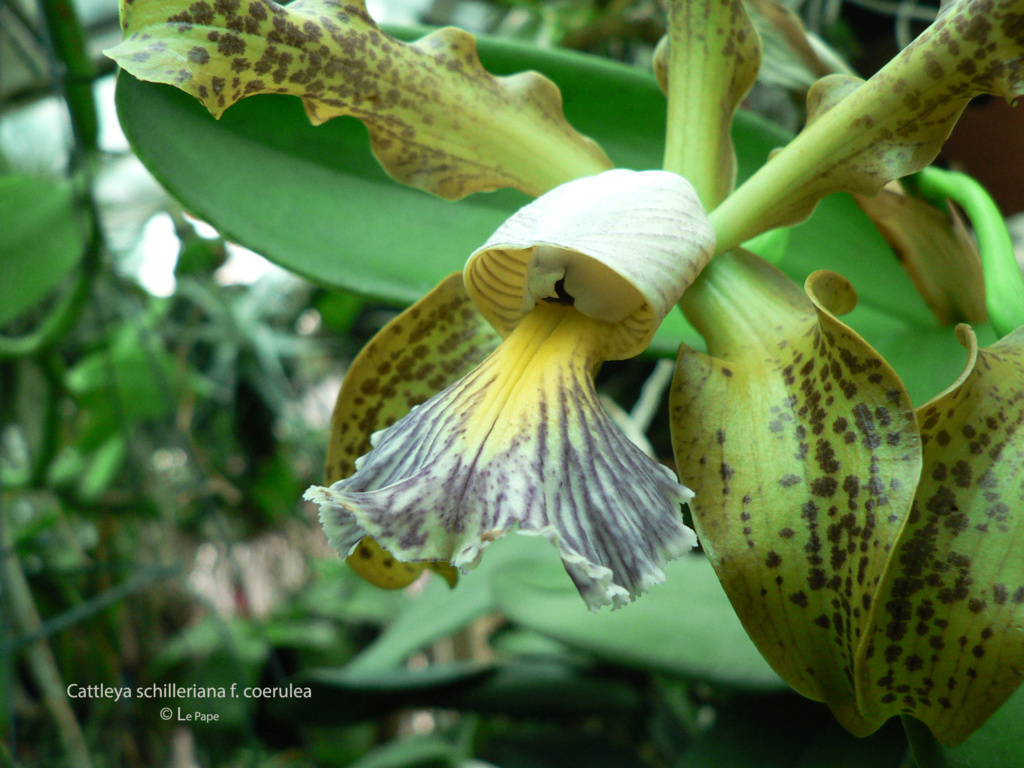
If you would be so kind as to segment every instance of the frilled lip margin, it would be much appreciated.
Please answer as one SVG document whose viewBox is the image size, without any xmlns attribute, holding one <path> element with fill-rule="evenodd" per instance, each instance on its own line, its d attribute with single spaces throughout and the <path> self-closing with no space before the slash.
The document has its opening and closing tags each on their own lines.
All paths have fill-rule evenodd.
<svg viewBox="0 0 1024 768">
<path fill-rule="evenodd" d="M 593 363 L 577 326 L 589 321 L 570 308 L 546 307 L 534 313 L 477 369 L 374 437 L 374 449 L 358 461 L 356 474 L 329 487 L 310 487 L 304 497 L 321 505 L 321 519 L 332 545 L 345 556 L 368 534 L 401 561 L 448 561 L 466 572 L 477 564 L 486 545 L 510 531 L 544 536 L 557 547 L 564 565 L 591 611 L 605 605 L 620 607 L 665 578 L 661 565 L 696 546 L 696 534 L 682 523 L 680 505 L 694 497 L 667 468 L 653 461 L 618 430 L 599 403 L 591 374 Z"/>
</svg>

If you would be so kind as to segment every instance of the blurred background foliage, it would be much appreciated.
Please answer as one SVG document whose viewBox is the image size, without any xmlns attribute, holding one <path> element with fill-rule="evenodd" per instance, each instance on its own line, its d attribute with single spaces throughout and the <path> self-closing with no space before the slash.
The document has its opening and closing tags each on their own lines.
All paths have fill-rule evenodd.
<svg viewBox="0 0 1024 768">
<path fill-rule="evenodd" d="M 304 488 L 320 481 L 329 413 L 347 363 L 397 308 L 305 282 L 225 239 L 166 195 L 131 154 L 113 113 L 112 64 L 98 53 L 119 39 L 116 8 L 107 0 L 0 1 L 0 477 L 0 766 L 501 766 L 508 768 L 671 766 L 833 767 L 910 765 L 905 737 L 895 722 L 865 741 L 847 736 L 823 707 L 789 693 L 749 642 L 707 563 L 697 556 L 672 564 L 668 584 L 622 612 L 589 615 L 550 550 L 512 537 L 493 546 L 481 567 L 452 591 L 439 579 L 421 581 L 402 592 L 381 592 L 357 579 L 327 545 L 312 508 L 299 502 Z M 452 24 L 537 44 L 573 48 L 648 68 L 665 19 L 656 0 L 394 0 L 369 5 L 378 20 L 398 24 Z M 866 75 L 936 13 L 929 4 L 812 0 L 794 4 L 811 28 Z M 660 394 L 665 370 L 645 359 L 606 366 L 600 382 L 663 456 L 671 455 Z M 764 78 L 745 105 L 787 129 L 798 127 L 809 73 L 769 43 Z M 307 698 L 74 697 L 67 687 L 224 686 L 286 688 L 291 684 L 310 687 Z M 164 721 L 160 709 L 218 715 L 217 722 Z"/>
</svg>

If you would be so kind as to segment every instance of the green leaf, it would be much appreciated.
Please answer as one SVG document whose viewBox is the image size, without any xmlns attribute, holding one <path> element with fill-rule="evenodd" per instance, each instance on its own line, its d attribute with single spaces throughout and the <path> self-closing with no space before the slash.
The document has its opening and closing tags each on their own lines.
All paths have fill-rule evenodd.
<svg viewBox="0 0 1024 768">
<path fill-rule="evenodd" d="M 956 748 L 945 748 L 938 743 L 924 724 L 909 717 L 903 718 L 904 726 L 919 768 L 1016 768 L 1020 765 L 1022 748 L 1024 741 L 1024 687 L 1020 687 L 1006 703 L 977 731 Z"/>
<path fill-rule="evenodd" d="M 199 393 L 208 391 L 208 383 L 190 369 L 182 367 L 181 363 L 161 347 L 154 333 L 141 327 L 126 325 L 116 331 L 108 346 L 83 357 L 66 373 L 65 383 L 70 393 L 74 395 L 94 419 L 107 420 L 122 428 L 123 422 L 164 417 L 175 407 L 175 398 L 186 383 Z M 141 323 L 150 323 L 155 316 L 140 319 Z"/>
<path fill-rule="evenodd" d="M 244 665 L 248 671 L 254 670 L 265 660 L 270 649 L 259 625 L 245 620 L 227 620 L 217 617 L 205 619 L 185 629 L 164 643 L 154 664 L 158 675 L 173 666 L 204 662 L 220 654 L 224 654 Z M 203 683 L 203 685 L 214 685 L 214 683 Z"/>
<path fill-rule="evenodd" d="M 401 592 L 381 590 L 358 577 L 345 562 L 337 558 L 316 559 L 312 564 L 316 575 L 297 599 L 297 610 L 311 616 L 328 618 L 348 623 L 380 626 L 392 619 L 406 607 L 407 597 Z"/>
<path fill-rule="evenodd" d="M 903 764 L 906 742 L 898 728 L 887 728 L 867 739 L 858 739 L 842 730 L 824 707 L 792 695 L 738 697 L 717 710 L 713 727 L 697 737 L 675 768 L 862 768 L 897 768 Z"/>
<path fill-rule="evenodd" d="M 4 418 L 8 425 L 0 436 L 0 484 L 6 488 L 32 483 L 33 475 L 40 474 L 53 464 L 53 455 L 57 449 L 53 443 L 58 427 L 57 409 L 59 396 L 49 375 L 37 362 L 30 358 L 10 363 L 5 373 L 5 387 Z"/>
<path fill-rule="evenodd" d="M 339 643 L 339 633 L 334 623 L 325 620 L 284 618 L 270 618 L 264 626 L 264 636 L 269 643 L 277 648 L 284 647 L 294 649 L 329 649 Z"/>
<path fill-rule="evenodd" d="M 38 303 L 60 284 L 82 258 L 90 231 L 89 218 L 81 214 L 72 183 L 38 177 L 13 175 L 0 178 L 0 284 L 3 288 L 3 299 L 0 303 L 0 327 L 4 326 Z"/>
<path fill-rule="evenodd" d="M 253 710 L 263 703 L 258 699 L 240 695 L 245 687 L 259 684 L 262 671 L 272 650 L 264 635 L 263 627 L 257 622 L 213 616 L 204 619 L 166 640 L 149 668 L 146 685 L 173 683 L 181 687 L 225 688 L 225 697 L 157 696 L 168 705 L 194 708 L 219 714 L 218 728 L 241 728 L 251 720 Z M 231 685 L 237 685 L 239 696 L 230 695 Z"/>
<path fill-rule="evenodd" d="M 516 622 L 613 663 L 746 689 L 778 689 L 784 687 L 755 649 L 740 624 L 705 557 L 686 556 L 665 565 L 666 583 L 653 587 L 642 599 L 614 612 L 589 613 L 552 552 L 538 552 L 535 559 L 507 565 L 493 576 L 497 607 Z"/>
<path fill-rule="evenodd" d="M 449 636 L 468 625 L 474 620 L 493 610 L 489 580 L 480 572 L 483 566 L 469 578 L 461 579 L 459 585 L 453 590 L 437 579 L 431 579 L 423 593 L 413 600 L 377 640 L 352 661 L 344 671 L 354 677 L 365 674 L 373 674 L 399 666 L 414 653 L 438 639 Z"/>
<path fill-rule="evenodd" d="M 78 484 L 78 491 L 81 498 L 90 501 L 95 501 L 114 481 L 124 463 L 127 447 L 124 435 L 120 434 L 114 434 L 101 444 L 88 458 L 87 463 Z"/>
<path fill-rule="evenodd" d="M 324 285 L 347 289 L 366 296 L 407 303 L 418 300 L 446 275 L 462 266 L 468 254 L 529 197 L 511 190 L 474 196 L 454 205 L 391 181 L 370 154 L 365 131 L 357 121 L 340 117 L 316 128 L 308 123 L 297 99 L 261 95 L 242 101 L 217 122 L 191 97 L 169 86 L 144 84 L 121 72 L 117 92 L 118 112 L 125 130 L 144 163 L 170 192 L 194 213 L 211 222 L 224 236 L 255 250 L 285 268 Z"/>
<path fill-rule="evenodd" d="M 431 579 L 421 594 L 413 597 L 405 608 L 375 641 L 345 667 L 343 674 L 355 677 L 370 675 L 402 665 L 410 656 L 438 639 L 449 636 L 464 628 L 476 619 L 498 609 L 492 587 L 495 578 L 509 568 L 528 567 L 545 557 L 558 559 L 556 552 L 547 541 L 539 537 L 509 535 L 489 545 L 480 565 L 458 583 L 454 589 L 449 589 L 441 580 Z M 554 581 L 572 588 L 568 577 L 562 569 L 556 568 L 549 574 Z M 581 607 L 578 595 L 573 593 Z"/>
</svg>

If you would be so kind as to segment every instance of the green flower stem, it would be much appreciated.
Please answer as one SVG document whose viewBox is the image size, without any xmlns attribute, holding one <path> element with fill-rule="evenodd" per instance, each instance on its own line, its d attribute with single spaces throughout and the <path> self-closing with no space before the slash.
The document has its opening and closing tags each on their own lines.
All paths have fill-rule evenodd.
<svg viewBox="0 0 1024 768">
<path fill-rule="evenodd" d="M 38 447 L 29 466 L 21 472 L 5 471 L 0 478 L 0 492 L 17 488 L 29 488 L 42 487 L 58 448 L 61 422 L 59 409 L 61 380 L 57 372 L 60 361 L 56 354 L 52 353 L 37 360 L 45 384 L 46 390 L 32 393 L 43 403 L 43 414 L 41 436 Z M 14 402 L 19 395 L 13 393 L 4 401 L 0 397 L 0 402 Z M 21 376 L 13 377 L 17 382 L 18 390 L 25 386 Z"/>
<path fill-rule="evenodd" d="M 84 736 L 66 695 L 63 681 L 51 650 L 45 639 L 39 638 L 25 649 L 29 669 L 55 722 L 68 765 L 72 768 L 91 768 L 91 761 Z M 2 577 L 4 590 L 16 630 L 22 634 L 36 634 L 41 630 L 42 624 L 28 583 L 15 550 L 8 526 L 0 523 L 0 573 Z"/>
<path fill-rule="evenodd" d="M 36 455 L 33 460 L 29 480 L 30 487 L 42 487 L 58 450 L 59 444 L 61 421 L 59 405 L 63 388 L 63 360 L 56 352 L 52 352 L 39 361 L 48 387 L 47 391 L 42 435 Z"/>
<path fill-rule="evenodd" d="M 1016 260 L 1013 244 L 1000 211 L 983 186 L 966 174 L 930 167 L 915 176 L 917 190 L 923 197 L 934 197 L 953 200 L 966 212 L 975 230 L 982 262 L 988 313 L 993 329 L 1001 337 L 1024 325 L 1024 277 Z"/>
<path fill-rule="evenodd" d="M 678 304 L 689 321 L 707 342 L 710 348 L 738 348 L 757 339 L 759 327 L 770 319 L 760 314 L 760 304 L 756 299 L 764 294 L 764 286 L 755 275 L 743 269 L 734 252 L 725 252 L 717 256 L 705 267 L 700 276 L 684 294 Z"/>
<path fill-rule="evenodd" d="M 715 183 L 720 155 L 715 149 L 721 150 L 716 128 L 710 121 L 688 119 L 689 105 L 685 98 L 669 99 L 668 125 L 667 134 L 671 139 L 666 144 L 663 168 L 681 175 L 693 184 L 703 204 L 708 207 L 716 204 Z M 709 147 L 707 152 L 688 151 L 689 147 Z"/>
<path fill-rule="evenodd" d="M 75 278 L 75 284 L 63 293 L 47 316 L 36 328 L 26 335 L 16 337 L 0 336 L 0 360 L 32 355 L 59 341 L 78 315 L 88 295 L 91 282 L 88 269 L 83 267 Z"/>
<path fill-rule="evenodd" d="M 767 218 L 776 200 L 800 196 L 808 180 L 817 178 L 822 168 L 822 158 L 835 155 L 843 140 L 843 133 L 836 131 L 804 130 L 784 149 L 774 156 L 720 205 L 708 214 L 717 233 L 716 252 L 722 253 L 775 226 L 762 226 L 762 221 Z"/>
<path fill-rule="evenodd" d="M 81 148 L 89 153 L 98 147 L 98 120 L 92 82 L 97 72 L 87 53 L 84 32 L 71 0 L 41 0 L 40 4 L 55 57 L 63 66 L 64 92 L 75 135 Z"/>
<path fill-rule="evenodd" d="M 791 297 L 780 291 L 777 285 L 766 282 L 764 274 L 750 268 L 740 249 L 730 249 L 715 256 L 681 298 L 678 305 L 687 319 L 705 340 L 710 350 L 737 349 L 762 344 L 763 329 L 775 324 L 793 310 Z"/>
</svg>

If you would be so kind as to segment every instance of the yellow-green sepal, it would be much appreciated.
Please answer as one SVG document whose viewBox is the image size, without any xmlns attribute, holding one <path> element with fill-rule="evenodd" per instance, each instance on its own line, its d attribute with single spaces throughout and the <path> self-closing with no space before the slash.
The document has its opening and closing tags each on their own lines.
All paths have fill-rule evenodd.
<svg viewBox="0 0 1024 768">
<path fill-rule="evenodd" d="M 999 95 L 1012 102 L 1024 94 L 1024 51 L 1020 38 L 1019 0 L 946 0 L 934 24 L 867 82 L 846 74 L 833 74 L 819 80 L 807 94 L 808 124 L 801 133 L 711 213 L 722 252 L 768 229 L 803 221 L 823 196 L 840 190 L 875 195 L 888 182 L 924 168 L 935 158 L 964 107 L 974 96 L 984 93 Z"/>
<path fill-rule="evenodd" d="M 669 30 L 658 46 L 654 61 L 654 70 L 668 103 L 664 168 L 684 176 L 694 185 L 704 206 L 710 210 L 729 194 L 735 182 L 736 160 L 731 134 L 732 118 L 739 104 L 756 80 L 761 61 L 761 46 L 759 38 L 741 0 L 673 0 L 668 3 Z"/>
<path fill-rule="evenodd" d="M 354 116 L 366 124 L 376 158 L 395 179 L 448 199 L 510 186 L 536 196 L 565 181 L 606 170 L 612 164 L 596 143 L 577 133 L 565 120 L 558 86 L 535 72 L 495 78 L 481 66 L 472 34 L 448 27 L 407 45 L 382 32 L 367 12 L 364 0 L 341 4 L 325 0 L 299 0 L 284 6 L 269 0 L 218 0 L 121 0 L 121 21 L 125 40 L 106 53 L 140 80 L 171 84 L 193 95 L 217 117 L 241 98 L 257 94 L 287 94 L 299 97 L 314 125 L 340 115 Z"/>
<path fill-rule="evenodd" d="M 833 272 L 816 272 L 807 279 L 804 293 L 778 270 L 752 254 L 734 251 L 715 258 L 683 298 L 682 306 L 708 342 L 709 354 L 682 347 L 669 403 L 678 476 L 696 492 L 690 505 L 698 535 L 749 635 L 775 670 L 802 695 L 827 702 L 842 724 L 859 736 L 872 732 L 882 721 L 865 719 L 858 711 L 854 686 L 856 652 L 874 609 L 874 594 L 906 519 L 921 470 L 921 450 L 915 415 L 907 392 L 893 370 L 863 339 L 835 317 L 856 303 L 850 283 Z"/>
<path fill-rule="evenodd" d="M 909 519 L 880 588 L 875 624 L 858 661 L 857 687 L 861 708 L 873 719 L 907 713 L 927 724 L 940 742 L 949 747 L 960 743 L 991 716 L 1024 680 L 1024 479 L 1024 327 L 986 349 L 979 349 L 972 329 L 962 324 L 956 334 L 969 353 L 965 371 L 951 387 L 917 410 L 923 441 L 924 468 Z"/>
<path fill-rule="evenodd" d="M 475 309 L 464 287 L 461 272 L 456 272 L 445 279 L 430 293 L 385 326 L 363 349 L 347 371 L 333 411 L 326 459 L 325 478 L 327 486 L 354 473 L 356 460 L 371 450 L 371 435 L 393 424 L 412 409 L 464 375 L 488 355 L 499 344 L 499 337 Z M 346 559 L 361 577 L 380 587 L 394 589 L 408 585 L 426 568 L 436 571 L 454 587 L 458 572 L 448 563 L 403 563 L 367 536 Z"/>
<path fill-rule="evenodd" d="M 897 258 L 940 323 L 950 325 L 960 321 L 983 323 L 989 319 L 985 304 L 985 285 L 980 256 L 960 216 L 954 210 L 944 211 L 919 198 L 905 194 L 900 184 L 894 182 L 873 197 L 858 194 L 852 195 L 857 204 L 872 221 L 896 253 Z"/>
<path fill-rule="evenodd" d="M 412 583 L 426 570 L 431 570 L 444 578 L 450 587 L 454 588 L 458 582 L 458 570 L 446 562 L 404 562 L 397 560 L 374 539 L 368 536 L 362 539 L 346 561 L 355 573 L 368 582 L 384 589 L 401 589 Z"/>
</svg>

